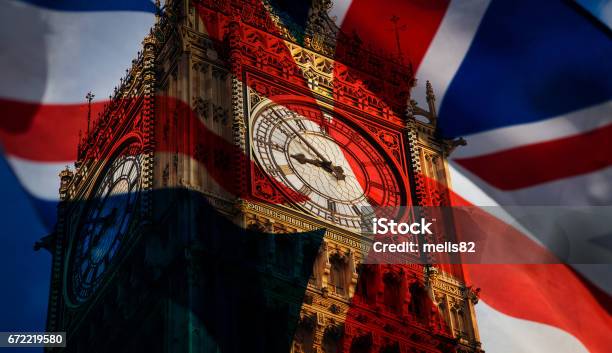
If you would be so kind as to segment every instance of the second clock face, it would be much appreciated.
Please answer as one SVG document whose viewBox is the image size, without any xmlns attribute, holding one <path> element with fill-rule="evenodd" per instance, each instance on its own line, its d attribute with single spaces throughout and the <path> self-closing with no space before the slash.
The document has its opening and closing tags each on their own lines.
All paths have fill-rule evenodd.
<svg viewBox="0 0 612 353">
<path fill-rule="evenodd" d="M 141 186 L 140 176 L 141 172 L 141 156 L 132 150 L 125 150 L 132 152 L 120 155 L 106 167 L 105 171 L 87 203 L 78 231 L 75 235 L 75 242 L 69 268 L 72 279 L 70 284 L 72 300 L 77 303 L 87 300 L 99 286 L 105 274 L 112 263 L 121 246 L 125 242 L 138 203 Z"/>
<path fill-rule="evenodd" d="M 266 172 L 290 188 L 307 197 L 307 201 L 301 202 L 302 206 L 312 214 L 345 228 L 359 229 L 363 219 L 368 217 L 372 207 L 383 206 L 398 206 L 401 202 L 399 185 L 391 168 L 384 158 L 362 135 L 340 120 L 327 114 L 322 114 L 310 108 L 292 106 L 291 109 L 279 105 L 268 107 L 255 118 L 252 127 L 254 155 Z"/>
</svg>

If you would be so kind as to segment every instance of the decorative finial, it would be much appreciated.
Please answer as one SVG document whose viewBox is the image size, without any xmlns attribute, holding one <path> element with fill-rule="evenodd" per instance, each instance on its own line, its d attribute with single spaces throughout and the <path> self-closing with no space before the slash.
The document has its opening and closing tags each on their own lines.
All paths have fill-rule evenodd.
<svg viewBox="0 0 612 353">
<path fill-rule="evenodd" d="M 414 110 L 416 106 L 416 101 L 412 99 L 408 99 L 408 103 L 406 109 L 406 115 L 408 119 L 413 119 L 414 117 Z"/>
<path fill-rule="evenodd" d="M 87 127 L 87 136 L 89 136 L 90 130 L 91 112 L 91 102 L 95 96 L 90 90 L 86 95 L 85 97 L 88 102 L 88 108 Z"/>
<path fill-rule="evenodd" d="M 435 122 L 437 118 L 437 115 L 435 105 L 435 95 L 431 84 L 430 81 L 426 81 L 426 98 L 430 114 L 432 119 L 432 124 L 433 122 L 435 126 Z"/>
<path fill-rule="evenodd" d="M 427 80 L 426 83 L 426 91 L 427 99 L 435 99 L 432 86 L 429 80 Z"/>
<path fill-rule="evenodd" d="M 60 179 L 60 185 L 59 192 L 60 198 L 62 201 L 67 199 L 69 187 L 75 173 L 71 171 L 69 166 L 67 164 L 64 170 L 60 171 L 59 175 Z"/>
<path fill-rule="evenodd" d="M 426 264 L 424 268 L 424 277 L 426 286 L 427 286 L 430 297 L 435 303 L 435 299 L 433 291 L 433 287 L 434 283 L 438 277 L 439 273 L 439 272 L 438 268 L 433 265 L 429 264 Z"/>
</svg>

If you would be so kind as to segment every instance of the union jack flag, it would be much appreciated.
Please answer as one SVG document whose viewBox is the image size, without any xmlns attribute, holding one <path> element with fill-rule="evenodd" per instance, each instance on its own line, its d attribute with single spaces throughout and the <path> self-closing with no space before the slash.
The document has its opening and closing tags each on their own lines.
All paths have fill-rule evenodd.
<svg viewBox="0 0 612 353">
<path fill-rule="evenodd" d="M 414 71 L 417 80 L 410 97 L 420 103 L 426 102 L 426 80 L 436 89 L 439 134 L 448 139 L 463 138 L 468 143 L 450 154 L 453 203 L 460 206 L 500 207 L 506 212 L 494 215 L 495 223 L 520 218 L 519 240 L 559 255 L 549 239 L 558 229 L 538 225 L 523 217 L 524 207 L 604 207 L 612 204 L 611 134 L 612 130 L 612 46 L 610 39 L 610 2 L 583 7 L 588 2 L 475 0 L 465 1 L 392 1 L 351 0 L 334 2 L 329 12 L 342 33 L 355 33 L 370 50 L 394 53 Z M 0 96 L 0 141 L 4 154 L 0 169 L 4 199 L 0 211 L 4 226 L 0 232 L 2 279 L 6 286 L 0 298 L 0 331 L 43 330 L 48 294 L 49 259 L 31 251 L 31 245 L 55 226 L 60 171 L 77 160 L 77 146 L 83 140 L 78 131 L 86 131 L 88 109 L 95 116 L 102 111 L 125 68 L 129 67 L 155 20 L 156 5 L 149 1 L 84 1 L 7 0 L 0 15 L 2 46 Z M 601 220 L 585 217 L 581 234 L 567 234 L 568 243 L 596 256 L 596 264 L 469 264 L 464 266 L 470 283 L 481 289 L 476 312 L 483 349 L 492 352 L 609 352 L 612 327 L 610 312 L 610 228 L 596 228 Z M 240 193 L 217 163 L 200 155 L 204 151 L 187 148 L 184 152 L 202 163 L 212 178 L 230 193 Z M 295 23 L 303 23 L 311 6 L 272 2 L 271 6 L 291 17 Z M 226 142 L 212 131 L 201 128 L 195 137 L 206 141 L 206 149 L 223 149 Z M 212 37 L 226 35 L 212 30 L 213 24 L 202 18 Z M 188 103 L 167 98 L 168 103 L 190 110 Z M 89 90 L 96 94 L 90 105 L 82 99 Z M 338 42 L 336 57 L 341 59 L 347 49 Z M 395 99 L 381 92 L 381 101 Z M 238 153 L 228 145 L 225 154 Z M 553 216 L 550 226 L 561 222 Z"/>
</svg>

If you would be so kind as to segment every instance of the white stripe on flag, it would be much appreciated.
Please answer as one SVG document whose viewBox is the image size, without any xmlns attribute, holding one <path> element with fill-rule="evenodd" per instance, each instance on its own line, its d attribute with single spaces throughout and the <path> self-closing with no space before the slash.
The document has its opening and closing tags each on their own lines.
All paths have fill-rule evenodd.
<svg viewBox="0 0 612 353">
<path fill-rule="evenodd" d="M 59 201 L 59 172 L 72 163 L 69 161 L 57 163 L 34 162 L 13 156 L 6 156 L 7 161 L 16 175 L 21 184 L 30 195 L 39 199 L 50 201 Z"/>
<path fill-rule="evenodd" d="M 437 105 L 440 106 L 449 85 L 455 75 L 473 40 L 478 27 L 491 0 L 467 0 L 465 1 L 451 1 L 441 24 L 416 73 L 417 85 L 412 91 L 412 98 L 424 107 L 425 99 L 425 83 L 428 79 L 432 84 L 437 97 Z"/>
<path fill-rule="evenodd" d="M 564 115 L 542 121 L 500 128 L 466 136 L 467 145 L 456 149 L 450 158 L 461 158 L 487 154 L 524 145 L 567 137 L 590 131 L 612 123 L 612 100 L 608 102 L 576 111 L 571 112 Z"/>
<path fill-rule="evenodd" d="M 488 187 L 483 183 L 477 184 L 471 180 L 479 180 L 474 177 L 470 178 L 466 176 L 470 172 L 459 170 L 455 164 L 449 163 L 452 191 L 474 205 L 481 206 L 498 206 L 499 204 L 496 200 L 504 200 L 499 203 L 506 205 L 509 199 L 515 205 L 521 202 L 539 206 L 545 201 L 550 205 L 564 205 L 569 206 L 594 204 L 593 199 L 607 194 L 608 200 L 598 199 L 601 205 L 612 204 L 612 190 L 609 189 L 612 178 L 612 167 L 589 174 L 557 181 L 529 188 L 511 192 L 506 192 Z M 612 265 L 604 264 L 575 264 L 570 265 L 597 286 L 612 295 L 612 279 L 609 275 Z M 517 224 L 516 219 L 508 213 L 503 213 L 503 208 L 495 208 L 498 212 L 492 215 L 510 224 Z M 518 230 L 536 242 L 541 243 L 538 237 L 524 227 L 517 226 Z M 592 187 L 590 199 L 584 190 Z M 484 211 L 492 210 L 492 207 L 483 207 Z M 547 234 L 537 234 L 542 237 Z M 581 232 L 578 236 L 583 236 Z"/>
<path fill-rule="evenodd" d="M 0 46 L 4 49 L 0 59 L 2 78 L 0 85 L 0 97 L 32 102 L 51 103 L 71 103 L 84 101 L 84 95 L 91 90 L 101 99 L 108 96 L 116 86 L 140 48 L 142 40 L 155 21 L 152 13 L 111 11 L 103 12 L 74 12 L 50 10 L 15 1 L 5 3 L 0 14 Z"/>
<path fill-rule="evenodd" d="M 338 27 L 341 27 L 342 23 L 351 4 L 353 0 L 334 0 L 331 8 L 329 11 L 330 16 L 335 22 Z"/>
<path fill-rule="evenodd" d="M 454 170 L 453 174 L 457 173 L 462 174 L 464 178 L 471 180 L 473 185 L 499 204 L 506 206 L 569 206 L 608 205 L 612 204 L 612 167 L 601 169 L 591 173 L 565 178 L 520 189 L 509 191 L 503 191 L 491 186 L 459 165 L 451 161 Z M 455 174 L 454 178 L 458 178 Z"/>
<path fill-rule="evenodd" d="M 545 352 L 564 353 L 589 353 L 582 343 L 572 335 L 565 331 L 552 326 L 508 316 L 496 310 L 482 300 L 475 306 L 480 336 L 483 347 L 487 353 L 541 353 Z"/>
</svg>

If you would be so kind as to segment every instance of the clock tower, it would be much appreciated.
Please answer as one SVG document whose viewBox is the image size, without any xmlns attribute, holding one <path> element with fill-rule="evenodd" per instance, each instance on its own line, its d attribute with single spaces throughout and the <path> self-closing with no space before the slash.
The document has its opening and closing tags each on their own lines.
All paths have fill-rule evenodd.
<svg viewBox="0 0 612 353">
<path fill-rule="evenodd" d="M 342 34 L 328 16 L 329 1 L 314 0 L 302 22 L 275 2 L 245 1 L 168 0 L 135 60 L 88 134 L 80 141 L 75 169 L 62 171 L 57 226 L 51 239 L 53 258 L 47 331 L 67 331 L 66 352 L 327 352 L 481 352 L 474 312 L 477 296 L 465 283 L 460 266 L 449 265 L 367 264 L 368 239 L 360 230 L 375 208 L 398 209 L 402 206 L 448 206 L 448 174 L 446 158 L 454 143 L 437 137 L 435 99 L 431 85 L 427 84 L 427 108 L 422 108 L 408 97 L 414 82 L 412 69 L 399 58 L 372 53 L 362 47 L 357 34 Z"/>
</svg>

